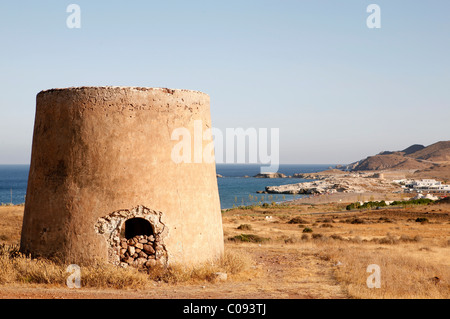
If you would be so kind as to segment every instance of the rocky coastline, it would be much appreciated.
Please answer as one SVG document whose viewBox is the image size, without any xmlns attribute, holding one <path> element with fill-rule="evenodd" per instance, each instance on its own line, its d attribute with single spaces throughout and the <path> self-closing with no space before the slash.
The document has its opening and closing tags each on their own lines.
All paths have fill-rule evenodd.
<svg viewBox="0 0 450 319">
<path fill-rule="evenodd" d="M 392 183 L 392 182 L 383 178 L 382 175 L 375 173 L 349 173 L 343 172 L 338 174 L 332 173 L 334 174 L 313 173 L 307 174 L 295 174 L 294 176 L 298 178 L 308 179 L 312 179 L 312 181 L 278 186 L 267 186 L 263 193 L 276 194 L 319 194 L 342 193 L 349 193 L 382 192 L 393 192 L 401 190 L 400 186 Z"/>
</svg>

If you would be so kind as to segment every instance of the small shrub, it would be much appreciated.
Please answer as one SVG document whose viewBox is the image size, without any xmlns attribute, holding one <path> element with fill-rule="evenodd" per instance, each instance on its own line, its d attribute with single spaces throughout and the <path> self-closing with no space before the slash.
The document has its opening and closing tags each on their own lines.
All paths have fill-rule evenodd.
<svg viewBox="0 0 450 319">
<path fill-rule="evenodd" d="M 288 223 L 291 224 L 309 224 L 309 222 L 308 221 L 303 219 L 300 217 L 296 217 L 292 218 Z"/>
<path fill-rule="evenodd" d="M 291 244 L 296 243 L 298 242 L 297 238 L 291 237 L 288 238 L 283 241 L 287 244 Z"/>
<path fill-rule="evenodd" d="M 237 229 L 242 230 L 252 230 L 252 226 L 249 224 L 241 224 L 241 225 L 237 227 Z"/>
<path fill-rule="evenodd" d="M 322 239 L 323 237 L 323 235 L 319 233 L 314 233 L 316 234 L 312 234 L 312 238 L 315 239 Z"/>
<path fill-rule="evenodd" d="M 310 233 L 314 231 L 310 228 L 308 227 L 305 227 L 302 232 L 305 233 Z"/>
<path fill-rule="evenodd" d="M 381 222 L 388 223 L 393 223 L 394 221 L 386 217 L 380 217 L 378 221 L 381 223 Z"/>
<path fill-rule="evenodd" d="M 362 219 L 359 218 L 355 218 L 349 223 L 354 224 L 365 224 L 366 222 Z"/>
<path fill-rule="evenodd" d="M 385 237 L 377 240 L 379 244 L 389 244 L 393 245 L 394 244 L 398 244 L 399 240 L 396 238 L 390 235 L 389 235 Z"/>
<path fill-rule="evenodd" d="M 360 206 L 359 202 L 355 202 L 357 203 L 353 203 L 347 206 L 346 205 L 346 210 L 351 210 L 360 208 Z"/>
<path fill-rule="evenodd" d="M 242 234 L 235 236 L 228 239 L 228 240 L 232 241 L 249 242 L 256 243 L 260 243 L 265 242 L 269 240 L 269 238 L 265 238 L 257 235 L 251 234 Z"/>
<path fill-rule="evenodd" d="M 335 240 L 344 240 L 344 238 L 342 236 L 335 234 L 334 234 L 329 237 Z"/>
<path fill-rule="evenodd" d="M 306 241 L 309 240 L 309 236 L 306 234 L 302 234 L 301 239 Z"/>
<path fill-rule="evenodd" d="M 403 242 L 420 242 L 424 239 L 419 235 L 415 235 L 417 236 L 412 237 L 405 235 L 401 235 L 398 240 L 395 238 L 391 236 L 386 237 L 389 238 L 392 244 L 393 243 L 397 243 L 398 241 Z"/>
<path fill-rule="evenodd" d="M 324 224 L 323 224 L 319 227 L 326 228 L 332 228 L 333 226 L 333 225 L 326 223 Z"/>
<path fill-rule="evenodd" d="M 423 224 L 424 223 L 428 223 L 429 221 L 428 219 L 423 217 L 420 217 L 416 219 L 415 222 L 418 222 Z"/>
</svg>

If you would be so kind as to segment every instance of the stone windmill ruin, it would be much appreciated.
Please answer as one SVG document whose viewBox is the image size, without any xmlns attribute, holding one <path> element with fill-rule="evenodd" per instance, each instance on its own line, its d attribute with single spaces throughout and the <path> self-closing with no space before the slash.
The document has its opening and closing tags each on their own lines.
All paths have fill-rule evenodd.
<svg viewBox="0 0 450 319">
<path fill-rule="evenodd" d="M 80 87 L 42 91 L 37 96 L 36 112 L 29 177 L 21 239 L 21 251 L 34 256 L 55 257 L 64 262 L 86 264 L 98 261 L 104 261 L 123 266 L 151 267 L 156 264 L 184 263 L 191 264 L 218 258 L 223 254 L 223 235 L 215 163 L 178 163 L 173 161 L 171 154 L 175 141 L 171 139 L 171 132 L 179 126 L 193 131 L 193 122 L 200 120 L 205 129 L 211 127 L 208 95 L 196 91 L 153 88 L 119 87 Z"/>
</svg>

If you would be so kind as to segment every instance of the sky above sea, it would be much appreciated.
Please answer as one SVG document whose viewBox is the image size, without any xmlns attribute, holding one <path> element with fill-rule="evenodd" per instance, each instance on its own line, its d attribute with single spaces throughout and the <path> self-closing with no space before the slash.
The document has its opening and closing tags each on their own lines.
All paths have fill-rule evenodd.
<svg viewBox="0 0 450 319">
<path fill-rule="evenodd" d="M 446 0 L 421 1 L 389 0 L 363 1 L 359 0 L 277 1 L 254 0 L 238 1 L 91 1 L 84 0 L 68 2 L 54 0 L 28 1 L 0 1 L 0 27 L 2 38 L 0 57 L 0 164 L 29 164 L 37 93 L 44 89 L 79 86 L 127 86 L 160 87 L 199 90 L 210 95 L 212 125 L 222 130 L 229 128 L 279 128 L 280 163 L 350 163 L 385 150 L 401 150 L 413 144 L 429 145 L 448 138 L 448 120 L 450 116 L 450 40 L 450 2 Z M 81 28 L 67 27 L 67 8 L 73 2 L 81 8 Z M 367 27 L 368 6 L 373 3 L 380 7 L 381 28 L 371 29 Z"/>
</svg>

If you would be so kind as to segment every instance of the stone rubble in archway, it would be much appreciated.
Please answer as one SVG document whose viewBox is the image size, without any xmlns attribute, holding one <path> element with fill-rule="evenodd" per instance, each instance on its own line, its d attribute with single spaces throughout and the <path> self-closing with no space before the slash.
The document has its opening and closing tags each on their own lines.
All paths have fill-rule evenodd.
<svg viewBox="0 0 450 319">
<path fill-rule="evenodd" d="M 167 228 L 162 220 L 163 213 L 145 207 L 141 205 L 129 210 L 119 210 L 98 219 L 94 227 L 96 232 L 104 237 L 108 245 L 108 260 L 110 263 L 124 267 L 130 266 L 140 268 L 150 268 L 156 265 L 166 265 L 168 256 L 166 248 L 164 244 L 164 239 L 167 235 Z M 132 218 L 143 218 L 149 222 L 153 229 L 154 235 L 138 235 L 130 239 L 122 238 L 121 234 L 121 230 L 125 222 Z"/>
</svg>

